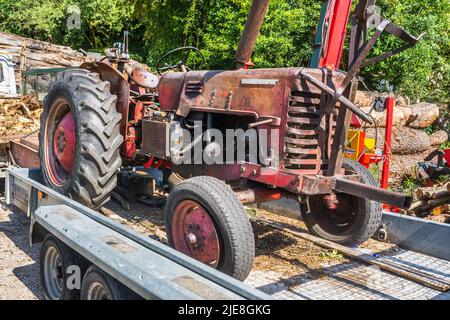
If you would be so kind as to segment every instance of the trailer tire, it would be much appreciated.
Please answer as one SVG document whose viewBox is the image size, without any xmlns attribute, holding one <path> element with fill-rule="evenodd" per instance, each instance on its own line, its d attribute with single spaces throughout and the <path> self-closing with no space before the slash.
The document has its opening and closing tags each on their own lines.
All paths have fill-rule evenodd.
<svg viewBox="0 0 450 320">
<path fill-rule="evenodd" d="M 310 213 L 306 204 L 301 204 L 302 218 L 311 233 L 331 241 L 342 244 L 359 244 L 365 242 L 375 234 L 381 224 L 382 212 L 381 206 L 379 202 L 344 194 L 337 194 L 337 196 L 344 196 L 352 202 L 353 215 L 354 215 L 352 224 L 349 228 L 342 224 L 342 227 L 332 226 L 328 217 L 333 213 L 323 206 L 323 195 L 319 196 L 313 196 L 309 197 Z M 344 159 L 344 169 L 360 174 L 362 183 L 372 186 L 378 186 L 378 183 L 369 171 L 362 165 L 358 162 L 350 159 Z"/>
<path fill-rule="evenodd" d="M 61 242 L 54 236 L 50 234 L 44 238 L 40 253 L 40 282 L 47 300 L 77 300 L 79 297 L 80 288 L 69 289 L 67 285 L 69 276 L 67 272 L 70 266 L 75 266 L 79 268 L 80 272 L 79 277 L 82 278 L 82 264 L 77 253 Z M 82 279 L 74 279 L 76 282 Z"/>
<path fill-rule="evenodd" d="M 201 261 L 241 281 L 246 279 L 252 267 L 255 251 L 254 237 L 252 227 L 244 208 L 228 185 L 214 177 L 198 176 L 183 181 L 176 185 L 170 194 L 165 207 L 165 224 L 169 244 L 176 249 Z M 189 244 L 187 240 L 191 234 L 195 234 L 195 245 Z"/>
<path fill-rule="evenodd" d="M 122 163 L 119 151 L 123 138 L 120 133 L 121 114 L 116 111 L 117 96 L 110 93 L 110 83 L 101 80 L 98 74 L 82 69 L 70 69 L 58 74 L 51 86 L 49 92 L 44 101 L 44 108 L 40 121 L 41 129 L 39 135 L 39 153 L 42 173 L 44 181 L 47 185 L 59 192 L 91 208 L 98 209 L 109 200 L 109 194 L 115 187 L 117 183 L 116 174 Z"/>
<path fill-rule="evenodd" d="M 82 284 L 80 298 L 82 300 L 141 300 L 139 296 L 96 266 L 95 265 L 91 265 L 85 274 Z"/>
</svg>

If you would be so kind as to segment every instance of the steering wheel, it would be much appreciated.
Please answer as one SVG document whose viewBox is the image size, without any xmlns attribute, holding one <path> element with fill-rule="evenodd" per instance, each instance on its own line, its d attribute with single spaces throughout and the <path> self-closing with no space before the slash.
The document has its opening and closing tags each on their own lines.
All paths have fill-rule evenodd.
<svg viewBox="0 0 450 320">
<path fill-rule="evenodd" d="M 180 70 L 183 72 L 192 71 L 186 64 L 187 61 L 192 51 L 198 53 L 201 59 L 201 65 L 203 65 L 205 61 L 204 56 L 198 48 L 191 46 L 186 46 L 184 47 L 180 47 L 170 51 L 166 53 L 160 57 L 156 64 L 156 68 L 159 75 L 163 72 L 170 70 Z M 172 64 L 168 64 L 167 58 L 172 55 L 179 52 L 184 52 L 182 51 L 186 51 L 183 57 L 178 63 Z M 163 61 L 164 65 L 162 67 Z"/>
</svg>

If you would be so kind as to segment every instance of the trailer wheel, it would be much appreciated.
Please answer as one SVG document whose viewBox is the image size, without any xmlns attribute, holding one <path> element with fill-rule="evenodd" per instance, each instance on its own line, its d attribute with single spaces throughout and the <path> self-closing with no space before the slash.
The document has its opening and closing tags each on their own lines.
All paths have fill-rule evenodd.
<svg viewBox="0 0 450 320">
<path fill-rule="evenodd" d="M 44 238 L 40 253 L 40 280 L 45 296 L 49 300 L 74 300 L 79 298 L 79 288 L 69 289 L 67 285 L 68 283 L 68 276 L 67 272 L 69 267 L 73 265 L 81 268 L 78 258 L 77 253 L 62 243 L 55 237 L 52 235 L 48 235 Z"/>
<path fill-rule="evenodd" d="M 170 194 L 165 207 L 165 223 L 168 240 L 170 245 L 179 251 L 190 256 L 239 280 L 245 280 L 249 273 L 253 263 L 255 248 L 253 230 L 244 208 L 228 185 L 214 177 L 200 176 L 185 180 L 176 185 Z"/>
<path fill-rule="evenodd" d="M 129 289 L 107 274 L 102 270 L 94 265 L 91 265 L 87 271 L 83 279 L 80 297 L 81 300 L 137 300 L 141 298 Z"/>
<path fill-rule="evenodd" d="M 310 212 L 305 204 L 301 204 L 303 220 L 311 233 L 331 241 L 343 244 L 358 244 L 366 241 L 375 234 L 381 224 L 382 212 L 381 206 L 379 202 L 369 200 L 342 193 L 337 193 L 338 206 L 334 209 L 330 209 L 325 203 L 324 195 L 311 196 L 309 200 Z M 361 182 L 368 185 L 374 186 L 378 186 L 377 182 L 368 170 L 358 162 L 350 159 L 344 159 L 344 169 L 357 173 L 361 176 Z"/>
<path fill-rule="evenodd" d="M 58 74 L 44 102 L 44 110 L 41 117 L 39 140 L 39 153 L 42 173 L 45 183 L 62 194 L 68 195 L 72 198 L 89 207 L 97 209 L 109 200 L 109 195 L 117 183 L 116 173 L 121 165 L 119 150 L 123 140 L 119 130 L 121 118 L 121 114 L 116 111 L 117 96 L 111 94 L 109 82 L 101 81 L 99 75 L 82 69 L 71 69 Z"/>
</svg>

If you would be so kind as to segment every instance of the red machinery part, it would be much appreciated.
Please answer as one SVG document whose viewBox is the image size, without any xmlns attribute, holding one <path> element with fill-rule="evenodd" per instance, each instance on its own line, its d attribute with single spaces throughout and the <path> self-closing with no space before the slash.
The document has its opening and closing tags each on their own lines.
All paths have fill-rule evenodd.
<svg viewBox="0 0 450 320">
<path fill-rule="evenodd" d="M 74 166 L 75 160 L 75 150 L 76 142 L 75 127 L 75 123 L 73 115 L 71 112 L 68 112 L 59 123 L 54 133 L 53 138 L 53 143 L 54 151 L 55 155 L 61 166 L 67 173 L 71 172 Z"/>
<path fill-rule="evenodd" d="M 382 169 L 381 182 L 381 188 L 386 189 L 388 188 L 389 169 L 390 163 L 390 155 L 392 136 L 393 112 L 395 101 L 393 97 L 387 97 L 385 101 L 386 113 L 385 137 L 384 146 L 384 160 Z"/>
<path fill-rule="evenodd" d="M 445 149 L 443 150 L 444 154 L 444 158 L 447 163 L 447 166 L 450 167 L 450 148 Z"/>
<path fill-rule="evenodd" d="M 176 206 L 174 214 L 173 225 L 174 245 L 177 250 L 191 256 L 200 261 L 213 267 L 217 267 L 220 257 L 221 252 L 219 238 L 215 225 L 208 213 L 201 205 L 194 201 L 190 200 L 183 200 Z"/>
<path fill-rule="evenodd" d="M 331 14 L 328 18 L 329 22 L 329 34 L 327 38 L 328 43 L 323 46 L 327 48 L 324 57 L 320 61 L 320 67 L 329 67 L 333 69 L 339 68 L 343 51 L 343 47 L 346 36 L 347 25 L 352 1 L 350 0 L 336 0 L 333 5 L 333 9 Z"/>
</svg>

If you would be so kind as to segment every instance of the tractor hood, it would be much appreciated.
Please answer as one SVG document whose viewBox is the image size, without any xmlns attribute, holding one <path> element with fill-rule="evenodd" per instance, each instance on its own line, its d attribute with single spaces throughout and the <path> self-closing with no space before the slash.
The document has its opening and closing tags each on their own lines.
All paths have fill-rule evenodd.
<svg viewBox="0 0 450 320">
<path fill-rule="evenodd" d="M 334 88 L 338 87 L 344 76 L 342 73 L 325 69 L 283 68 L 274 69 L 265 69 L 218 71 L 195 71 L 184 73 L 180 72 L 166 73 L 161 78 L 158 88 L 160 108 L 165 111 L 175 111 L 179 115 L 185 117 L 192 111 L 207 111 L 217 113 L 238 114 L 252 116 L 256 119 L 263 117 L 274 117 L 281 118 L 285 111 L 291 92 L 304 92 L 311 97 L 320 98 L 320 90 L 304 80 L 298 73 L 305 69 L 308 74 Z"/>
</svg>

